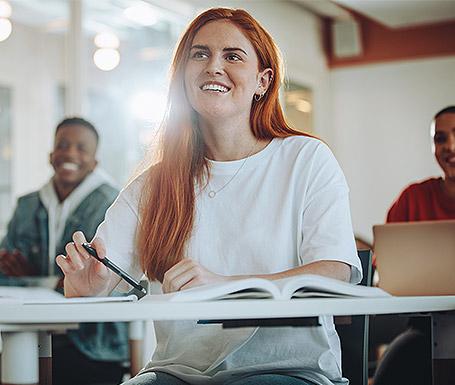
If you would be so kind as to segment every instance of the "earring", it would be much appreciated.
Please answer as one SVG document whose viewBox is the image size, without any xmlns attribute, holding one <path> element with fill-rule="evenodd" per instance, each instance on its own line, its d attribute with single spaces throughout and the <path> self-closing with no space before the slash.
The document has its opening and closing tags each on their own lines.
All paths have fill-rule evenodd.
<svg viewBox="0 0 455 385">
<path fill-rule="evenodd" d="M 261 100 L 264 95 L 264 93 L 260 94 L 254 94 L 254 99 L 257 103 L 260 99 Z"/>
</svg>

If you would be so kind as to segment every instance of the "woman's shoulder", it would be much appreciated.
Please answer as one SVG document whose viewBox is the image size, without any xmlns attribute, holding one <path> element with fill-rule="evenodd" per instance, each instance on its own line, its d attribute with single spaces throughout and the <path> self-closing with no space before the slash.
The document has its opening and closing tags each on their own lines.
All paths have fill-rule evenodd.
<svg viewBox="0 0 455 385">
<path fill-rule="evenodd" d="M 128 201 L 137 205 L 139 201 L 145 184 L 147 179 L 148 175 L 150 169 L 148 169 L 131 178 L 124 188 L 120 191 L 120 197 Z"/>
<path fill-rule="evenodd" d="M 334 158 L 333 154 L 328 145 L 322 140 L 316 137 L 302 134 L 303 135 L 294 135 L 282 139 L 281 151 L 287 155 L 293 157 L 305 159 L 307 161 L 311 160 L 314 161 L 322 161 L 323 163 L 328 160 Z"/>
<path fill-rule="evenodd" d="M 283 144 L 290 147 L 293 146 L 297 147 L 306 146 L 317 146 L 324 142 L 320 139 L 316 137 L 309 134 L 302 133 L 301 135 L 293 135 L 283 138 Z"/>
<path fill-rule="evenodd" d="M 322 147 L 326 147 L 328 148 L 326 144 L 320 139 L 314 136 L 312 136 L 305 134 L 300 135 L 294 135 L 286 137 L 282 139 L 282 146 L 283 150 L 291 152 L 295 151 L 298 152 L 304 150 L 309 151 L 313 150 L 313 151 L 317 150 Z"/>
</svg>

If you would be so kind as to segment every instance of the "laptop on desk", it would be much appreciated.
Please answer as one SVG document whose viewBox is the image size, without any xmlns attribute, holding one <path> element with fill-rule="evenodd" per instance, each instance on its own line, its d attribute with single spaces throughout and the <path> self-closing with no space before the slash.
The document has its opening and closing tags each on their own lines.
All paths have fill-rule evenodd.
<svg viewBox="0 0 455 385">
<path fill-rule="evenodd" d="M 448 221 L 433 221 L 393 223 L 373 226 L 374 240 L 374 250 L 376 258 L 376 265 L 379 276 L 379 287 L 393 295 L 400 296 L 442 295 L 455 295 L 455 220 Z"/>
</svg>

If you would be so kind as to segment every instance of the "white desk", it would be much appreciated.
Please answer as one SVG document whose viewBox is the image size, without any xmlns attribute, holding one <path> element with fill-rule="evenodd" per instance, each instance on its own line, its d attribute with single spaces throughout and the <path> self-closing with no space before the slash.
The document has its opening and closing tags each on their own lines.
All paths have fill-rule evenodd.
<svg viewBox="0 0 455 385">
<path fill-rule="evenodd" d="M 155 302 L 144 300 L 134 303 L 61 304 L 45 305 L 0 304 L 0 330 L 5 342 L 2 357 L 2 383 L 15 384 L 38 384 L 38 375 L 37 371 L 38 351 L 31 348 L 44 324 L 50 331 L 60 325 L 88 322 L 132 321 L 145 320 L 196 320 L 284 318 L 312 317 L 322 315 L 349 315 L 403 313 L 441 313 L 434 316 L 433 333 L 437 346 L 433 351 L 433 358 L 450 363 L 455 362 L 455 343 L 451 343 L 455 337 L 455 296 L 446 296 L 442 297 L 404 297 L 365 299 L 335 299 L 331 298 L 317 299 L 312 298 L 288 301 L 256 300 L 236 300 L 195 303 L 181 303 Z M 12 360 L 19 360 L 21 366 L 16 369 L 4 366 Z M 26 382 L 21 382 L 21 376 L 28 367 L 33 368 Z M 25 356 L 23 351 L 19 354 L 18 346 L 20 342 L 28 350 Z M 434 385 L 446 385 L 445 380 L 436 378 Z M 14 331 L 10 330 L 14 325 Z M 23 358 L 27 357 L 27 363 Z"/>
</svg>

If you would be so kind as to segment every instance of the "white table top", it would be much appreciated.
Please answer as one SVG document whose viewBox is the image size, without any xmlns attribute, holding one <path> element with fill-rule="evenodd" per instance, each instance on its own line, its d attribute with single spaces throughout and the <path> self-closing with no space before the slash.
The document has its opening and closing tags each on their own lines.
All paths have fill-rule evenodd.
<svg viewBox="0 0 455 385">
<path fill-rule="evenodd" d="M 0 304 L 0 324 L 34 324 L 94 322 L 149 320 L 161 320 L 236 319 L 308 317 L 322 315 L 348 315 L 371 314 L 406 313 L 421 313 L 447 311 L 455 311 L 455 296 L 428 296 L 420 297 L 360 298 L 317 298 L 297 299 L 284 301 L 270 300 L 234 300 L 178 303 L 172 302 L 161 302 L 146 300 L 128 303 L 53 304 L 39 305 Z"/>
</svg>

